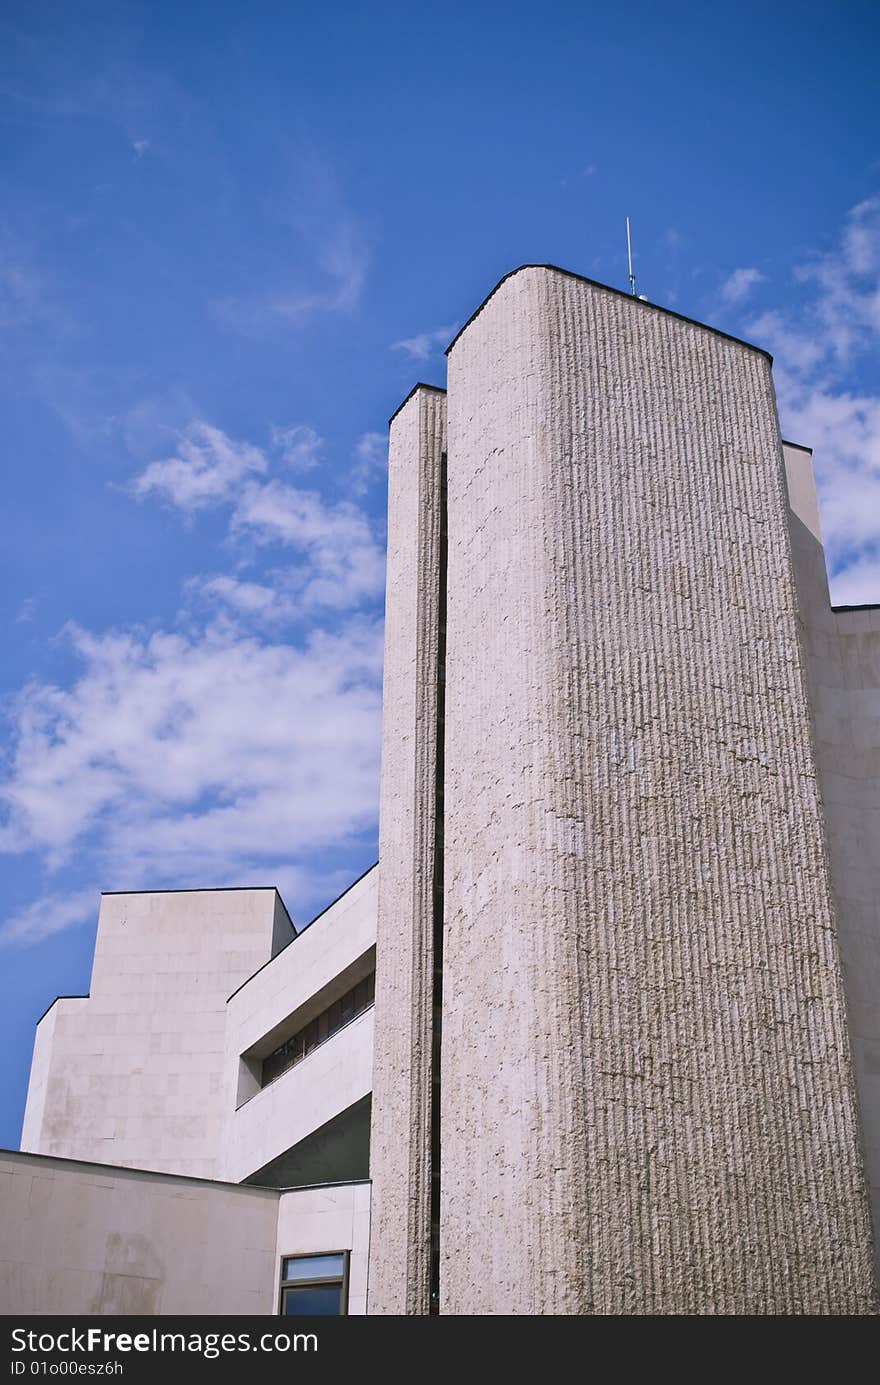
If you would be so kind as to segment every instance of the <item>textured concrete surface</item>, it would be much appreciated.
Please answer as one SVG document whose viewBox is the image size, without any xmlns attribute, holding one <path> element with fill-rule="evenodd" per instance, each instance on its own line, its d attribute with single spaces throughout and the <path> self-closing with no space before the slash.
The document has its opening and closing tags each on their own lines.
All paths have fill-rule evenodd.
<svg viewBox="0 0 880 1385">
<path fill-rule="evenodd" d="M 531 267 L 507 278 L 450 350 L 442 1127 L 441 1311 L 445 1313 L 848 1314 L 875 1311 L 868 1178 L 880 1230 L 880 611 L 831 612 L 808 452 L 780 444 L 769 364 L 760 351 L 558 271 Z M 441 467 L 448 411 L 444 392 L 418 386 L 391 423 L 380 863 L 281 954 L 291 926 L 274 890 L 104 896 L 90 997 L 58 1000 L 38 1026 L 22 1145 L 43 1152 L 0 1161 L 0 1312 L 276 1312 L 280 1255 L 351 1249 L 351 1312 L 365 1310 L 379 1314 L 429 1311 L 433 958 Z M 44 1153 L 237 1181 L 279 1161 L 292 1146 L 314 1151 L 342 1112 L 365 1107 L 372 1083 L 372 1235 L 367 1185 L 267 1193 L 235 1188 L 43 1158 Z M 376 1005 L 261 1092 L 258 1061 L 371 968 L 377 947 Z"/>
<path fill-rule="evenodd" d="M 880 1246 L 880 608 L 834 612 L 830 607 L 826 569 L 809 451 L 788 446 L 784 447 L 791 514 L 791 534 L 810 687 L 845 982 L 850 1040 L 854 1055 L 864 1148 L 874 1214 L 875 1247 Z"/>
<path fill-rule="evenodd" d="M 0 1314 L 137 1315 L 270 1314 L 276 1311 L 279 1193 L 17 1153 L 0 1152 Z M 293 1206 L 285 1215 L 295 1225 Z"/>
<path fill-rule="evenodd" d="M 446 762 L 446 939 L 443 1029 L 441 1311 L 448 1313 L 865 1313 L 874 1307 L 870 1228 L 789 543 L 781 451 L 769 362 L 761 353 L 561 273 L 531 268 L 508 279 L 461 335 L 449 357 L 449 581 Z"/>
<path fill-rule="evenodd" d="M 434 846 L 441 457 L 445 446 L 445 395 L 419 387 L 391 422 L 389 460 L 389 508 L 380 815 L 380 871 L 377 934 L 376 1029 L 371 1145 L 373 1197 L 369 1313 L 427 1313 L 429 1296 L 431 1029 Z"/>
<path fill-rule="evenodd" d="M 59 999 L 38 1026 L 21 1147 L 35 1152 L 211 1178 L 218 1174 L 224 1118 L 223 1089 L 227 998 L 234 989 L 268 959 L 281 937 L 277 892 L 272 888 L 103 895 L 89 998 Z"/>
</svg>

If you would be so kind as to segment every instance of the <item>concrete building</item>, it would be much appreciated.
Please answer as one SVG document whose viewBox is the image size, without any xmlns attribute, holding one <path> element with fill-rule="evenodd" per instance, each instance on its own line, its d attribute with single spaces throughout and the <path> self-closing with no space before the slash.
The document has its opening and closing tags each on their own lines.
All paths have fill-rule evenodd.
<svg viewBox="0 0 880 1385">
<path fill-rule="evenodd" d="M 880 607 L 831 608 L 809 450 L 781 441 L 769 358 L 760 348 L 552 266 L 523 266 L 498 284 L 448 349 L 448 391 L 418 384 L 390 421 L 387 601 L 379 863 L 306 929 L 296 931 L 274 889 L 103 896 L 90 996 L 59 998 L 38 1025 L 21 1152 L 2 1155 L 0 1310 L 7 1312 L 506 1314 L 865 1314 L 877 1311 L 876 1248 L 880 1219 Z"/>
</svg>

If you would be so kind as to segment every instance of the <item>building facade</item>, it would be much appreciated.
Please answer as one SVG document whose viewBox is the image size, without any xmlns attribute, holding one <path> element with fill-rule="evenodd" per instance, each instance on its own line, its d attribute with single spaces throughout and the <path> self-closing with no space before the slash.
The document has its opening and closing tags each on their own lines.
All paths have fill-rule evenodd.
<svg viewBox="0 0 880 1385">
<path fill-rule="evenodd" d="M 524 266 L 498 284 L 448 349 L 448 390 L 419 384 L 392 418 L 379 863 L 310 926 L 297 933 L 274 889 L 103 896 L 90 996 L 58 999 L 38 1025 L 21 1152 L 5 1154 L 4 1312 L 361 1312 L 399 1314 L 861 1314 L 877 1311 L 875 1250 L 880 1197 L 880 607 L 831 608 L 809 450 L 781 441 L 769 357 L 757 347 L 552 266 Z M 236 1259 L 219 1288 L 218 1263 Z"/>
</svg>

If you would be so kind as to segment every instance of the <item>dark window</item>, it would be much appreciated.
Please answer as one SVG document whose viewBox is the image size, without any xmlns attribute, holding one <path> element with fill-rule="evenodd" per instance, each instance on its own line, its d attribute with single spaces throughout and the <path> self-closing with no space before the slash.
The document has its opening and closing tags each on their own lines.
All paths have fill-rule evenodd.
<svg viewBox="0 0 880 1385">
<path fill-rule="evenodd" d="M 375 985 L 375 973 L 371 973 L 334 1002 L 302 1029 L 289 1038 L 263 1060 L 262 1067 L 261 1086 L 265 1087 L 306 1056 L 316 1047 L 328 1039 L 339 1029 L 362 1013 L 374 1003 Z"/>
<path fill-rule="evenodd" d="M 280 1306 L 280 1315 L 346 1315 L 348 1307 L 348 1252 L 336 1252 L 327 1254 L 286 1257 L 282 1260 Z"/>
</svg>

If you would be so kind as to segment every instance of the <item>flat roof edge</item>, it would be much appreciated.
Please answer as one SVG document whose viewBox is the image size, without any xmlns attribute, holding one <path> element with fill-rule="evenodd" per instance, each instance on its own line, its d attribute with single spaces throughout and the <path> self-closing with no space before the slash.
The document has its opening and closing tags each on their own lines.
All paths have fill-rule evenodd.
<svg viewBox="0 0 880 1385">
<path fill-rule="evenodd" d="M 282 1194 L 312 1191 L 328 1188 L 342 1188 L 347 1187 L 370 1186 L 372 1182 L 370 1177 L 357 1179 L 338 1180 L 298 1185 L 279 1185 L 275 1190 Z M 272 1185 L 248 1183 L 240 1186 L 262 1188 L 271 1188 Z"/>
<path fill-rule="evenodd" d="M 279 1194 L 281 1190 L 262 1185 L 234 1182 L 228 1180 L 210 1179 L 202 1177 L 128 1165 L 118 1165 L 64 1156 L 51 1155 L 36 1151 L 0 1147 L 0 1158 L 7 1156 L 44 1160 L 56 1164 L 71 1164 L 81 1168 L 99 1171 L 105 1171 L 110 1174 L 145 1175 L 149 1177 L 237 1190 L 247 1193 L 253 1192 Z"/>
<path fill-rule="evenodd" d="M 692 326 L 698 327 L 728 341 L 763 355 L 772 366 L 773 357 L 767 350 L 724 331 L 653 302 L 636 297 L 629 292 L 548 263 L 525 263 L 510 271 L 499 280 L 470 316 L 445 350 L 447 357 L 461 337 L 507 280 L 528 269 L 543 269 L 637 303 L 642 308 L 654 310 Z"/>
<path fill-rule="evenodd" d="M 46 1007 L 35 1023 L 36 1028 L 58 1001 L 70 999 L 86 999 L 90 998 L 90 992 L 85 993 L 62 994 L 55 997 Z"/>
<path fill-rule="evenodd" d="M 806 445 L 794 442 L 788 439 L 782 438 L 781 440 L 784 446 L 803 451 L 812 455 L 813 453 L 813 448 Z"/>
<path fill-rule="evenodd" d="M 110 896 L 162 894 L 232 892 L 253 892 L 274 891 L 284 902 L 279 889 L 274 885 L 265 885 L 259 886 L 253 886 L 196 887 L 175 888 L 171 887 L 139 890 L 105 890 L 99 892 L 101 897 Z"/>
<path fill-rule="evenodd" d="M 444 395 L 447 393 L 446 388 L 420 381 L 413 386 L 389 418 L 388 423 L 389 428 L 397 416 L 419 390 L 426 390 Z"/>
<path fill-rule="evenodd" d="M 100 897 L 138 896 L 156 894 L 215 893 L 224 892 L 274 892 L 278 899 L 290 925 L 296 936 L 297 930 L 279 888 L 275 885 L 265 885 L 263 886 L 238 886 L 216 887 L 161 888 L 148 890 L 134 890 L 100 891 Z"/>
</svg>

